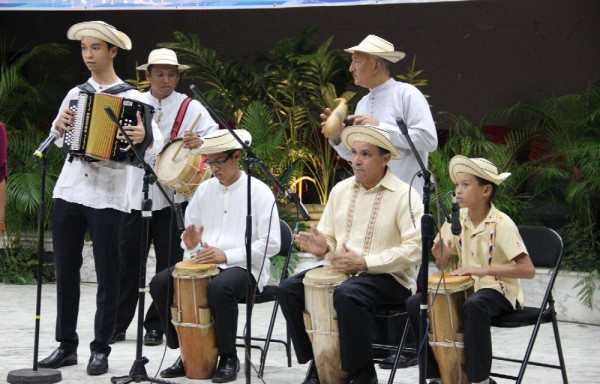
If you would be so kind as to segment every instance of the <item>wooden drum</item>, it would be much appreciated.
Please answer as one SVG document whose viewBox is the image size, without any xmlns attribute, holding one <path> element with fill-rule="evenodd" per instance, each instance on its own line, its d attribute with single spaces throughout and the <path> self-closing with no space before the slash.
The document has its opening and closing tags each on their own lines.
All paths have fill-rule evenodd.
<svg viewBox="0 0 600 384">
<path fill-rule="evenodd" d="M 182 360 L 187 378 L 195 379 L 206 379 L 212 377 L 217 364 L 218 352 L 213 319 L 208 305 L 207 292 L 207 287 L 211 277 L 216 275 L 220 272 L 215 264 L 199 264 L 192 260 L 185 260 L 176 264 L 172 275 L 174 279 L 174 303 L 171 309 L 173 324 L 177 330 Z"/>
<path fill-rule="evenodd" d="M 464 348 L 464 336 L 462 314 L 462 309 L 468 296 L 473 293 L 473 279 L 469 276 L 453 276 L 446 272 L 444 276 L 445 281 L 439 282 L 443 274 L 437 273 L 429 276 L 428 283 L 428 303 L 430 307 L 429 320 L 430 320 L 429 343 L 436 359 L 443 384 L 468 384 L 465 367 Z"/>
<path fill-rule="evenodd" d="M 305 289 L 305 304 L 304 321 L 306 330 L 311 340 L 315 364 L 321 383 L 334 384 L 343 383 L 348 374 L 342 370 L 341 365 L 338 321 L 336 312 L 333 306 L 333 290 L 349 277 L 345 272 L 322 268 L 317 268 L 306 273 L 303 281 Z"/>
</svg>

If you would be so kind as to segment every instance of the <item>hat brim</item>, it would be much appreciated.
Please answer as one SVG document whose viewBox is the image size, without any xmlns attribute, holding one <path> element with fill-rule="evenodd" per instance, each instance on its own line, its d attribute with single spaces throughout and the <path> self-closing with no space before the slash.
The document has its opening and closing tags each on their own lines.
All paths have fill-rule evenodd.
<svg viewBox="0 0 600 384">
<path fill-rule="evenodd" d="M 144 70 L 144 71 L 148 70 L 148 67 L 152 65 L 169 65 L 178 67 L 178 71 L 183 71 L 188 69 L 191 68 L 187 65 L 181 64 L 175 64 L 171 62 L 158 61 L 153 63 L 148 63 L 141 65 L 136 68 L 138 70 Z"/>
<path fill-rule="evenodd" d="M 352 125 L 354 126 L 349 126 L 343 129 L 341 135 L 341 140 L 345 147 L 351 150 L 355 142 L 359 141 L 369 143 L 389 151 L 391 155 L 391 159 L 399 159 L 403 158 L 392 143 L 387 132 L 377 127 L 367 125 L 363 126 L 359 125 Z"/>
<path fill-rule="evenodd" d="M 203 154 L 212 154 L 224 152 L 237 149 L 242 149 L 242 146 L 230 132 L 224 128 L 213 132 L 205 137 L 203 139 L 203 143 L 197 150 L 198 153 Z M 243 129 L 235 129 L 234 131 L 242 141 L 250 145 L 252 140 L 251 135 L 249 132 Z"/>
<path fill-rule="evenodd" d="M 130 39 L 125 33 L 121 32 L 114 28 L 102 23 L 92 21 L 90 22 L 82 22 L 71 26 L 67 32 L 67 39 L 80 41 L 84 37 L 92 37 L 97 38 L 125 50 L 131 50 L 132 46 L 132 43 Z"/>
<path fill-rule="evenodd" d="M 451 179 L 456 184 L 456 174 L 461 173 L 465 173 L 473 175 L 489 181 L 497 185 L 499 185 L 509 177 L 512 173 L 507 172 L 499 174 L 490 173 L 479 166 L 469 158 L 461 155 L 457 155 L 452 158 L 449 164 L 449 171 Z"/>
<path fill-rule="evenodd" d="M 352 47 L 344 50 L 345 52 L 352 53 L 357 52 L 361 52 L 380 57 L 392 63 L 395 63 L 403 59 L 407 55 L 401 51 L 397 51 L 377 52 L 369 51 L 359 45 L 359 46 Z"/>
</svg>

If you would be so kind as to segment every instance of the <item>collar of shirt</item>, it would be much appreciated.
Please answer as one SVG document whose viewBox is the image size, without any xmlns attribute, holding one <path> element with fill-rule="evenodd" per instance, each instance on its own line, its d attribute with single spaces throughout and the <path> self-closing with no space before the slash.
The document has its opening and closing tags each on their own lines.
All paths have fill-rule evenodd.
<svg viewBox="0 0 600 384">
<path fill-rule="evenodd" d="M 392 78 L 390 77 L 388 80 L 381 84 L 371 89 L 370 88 L 371 95 L 372 97 L 376 97 L 382 93 L 388 92 L 387 91 L 387 89 L 393 87 L 393 85 L 396 81 Z"/>
<path fill-rule="evenodd" d="M 123 83 L 123 82 L 118 76 L 116 82 L 113 83 L 108 85 L 101 85 L 92 79 L 93 78 L 88 79 L 88 83 L 90 83 L 94 88 L 98 92 L 108 89 L 116 85 Z"/>
<path fill-rule="evenodd" d="M 241 171 L 241 174 L 239 178 L 232 184 L 228 186 L 223 186 L 223 185 L 219 183 L 219 186 L 222 192 L 236 190 L 243 187 L 247 182 L 247 174 L 243 171 Z"/>
<path fill-rule="evenodd" d="M 152 101 L 157 104 L 168 104 L 174 101 L 177 97 L 177 93 L 178 92 L 174 91 L 168 96 L 167 97 L 160 100 L 155 97 L 154 96 L 151 92 L 151 88 L 148 91 L 148 96 L 151 100 Z"/>
<path fill-rule="evenodd" d="M 473 223 L 468 213 L 468 209 L 461 210 L 461 215 L 463 220 L 463 225 L 469 229 L 473 233 L 471 234 L 476 234 L 484 231 L 487 223 L 494 223 L 498 221 L 498 216 L 499 212 L 496 207 L 492 203 L 490 210 L 487 215 L 486 219 L 481 222 L 477 228 L 475 228 Z"/>
</svg>

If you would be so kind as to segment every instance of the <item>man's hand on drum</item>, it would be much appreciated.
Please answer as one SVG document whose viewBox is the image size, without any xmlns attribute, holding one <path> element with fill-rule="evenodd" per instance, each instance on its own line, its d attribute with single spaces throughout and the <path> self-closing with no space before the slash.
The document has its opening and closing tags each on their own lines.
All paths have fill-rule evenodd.
<svg viewBox="0 0 600 384">
<path fill-rule="evenodd" d="M 192 250 L 201 242 L 204 229 L 204 225 L 200 225 L 196 231 L 196 226 L 192 224 L 187 227 L 184 231 L 182 237 L 183 242 L 187 249 Z"/>
<path fill-rule="evenodd" d="M 346 245 L 344 242 L 342 245 L 342 252 L 336 254 L 332 253 L 328 254 L 326 259 L 330 262 L 331 267 L 336 270 L 342 271 L 351 274 L 355 274 L 359 272 L 366 271 L 368 270 L 366 262 L 364 258 L 353 251 L 347 249 Z"/>
<path fill-rule="evenodd" d="M 449 261 L 452 255 L 452 243 L 450 239 L 444 242 L 443 243 L 443 239 L 438 238 L 434 243 L 432 247 L 432 253 L 436 260 L 436 264 L 440 270 L 444 270 L 448 264 Z"/>
<path fill-rule="evenodd" d="M 204 249 L 196 254 L 195 259 L 196 263 L 203 264 L 219 264 L 227 262 L 227 258 L 225 253 L 221 250 L 215 247 L 209 245 L 205 243 L 204 245 Z"/>
<path fill-rule="evenodd" d="M 308 252 L 320 257 L 324 256 L 328 249 L 328 245 L 325 236 L 316 228 L 314 224 L 311 224 L 310 231 L 306 231 L 300 232 L 296 234 L 294 240 L 301 250 Z"/>
<path fill-rule="evenodd" d="M 136 112 L 137 120 L 137 125 L 129 125 L 123 127 L 130 139 L 133 144 L 137 144 L 142 143 L 144 139 L 146 134 L 143 124 L 141 116 L 139 111 Z M 126 140 L 124 136 L 119 132 L 118 139 L 122 140 Z M 130 145 L 124 150 L 126 151 L 130 149 Z"/>
<path fill-rule="evenodd" d="M 72 130 L 72 126 L 74 122 L 74 114 L 71 109 L 67 108 L 68 109 L 63 110 L 58 119 L 54 127 L 62 136 L 66 132 Z"/>
<path fill-rule="evenodd" d="M 202 145 L 203 141 L 195 132 L 187 132 L 187 130 L 184 134 L 183 139 L 183 144 L 184 148 L 190 149 L 194 149 L 199 147 Z"/>
</svg>

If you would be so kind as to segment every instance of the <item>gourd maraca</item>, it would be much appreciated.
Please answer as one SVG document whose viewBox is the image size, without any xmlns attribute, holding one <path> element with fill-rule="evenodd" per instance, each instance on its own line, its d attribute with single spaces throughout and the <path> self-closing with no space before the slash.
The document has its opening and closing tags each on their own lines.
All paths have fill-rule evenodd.
<svg viewBox="0 0 600 384">
<path fill-rule="evenodd" d="M 346 99 L 342 98 L 338 98 L 333 101 L 339 102 L 335 108 L 325 122 L 323 129 L 323 133 L 325 137 L 329 139 L 338 135 L 342 128 L 343 121 L 346 117 L 348 108 Z"/>
</svg>

